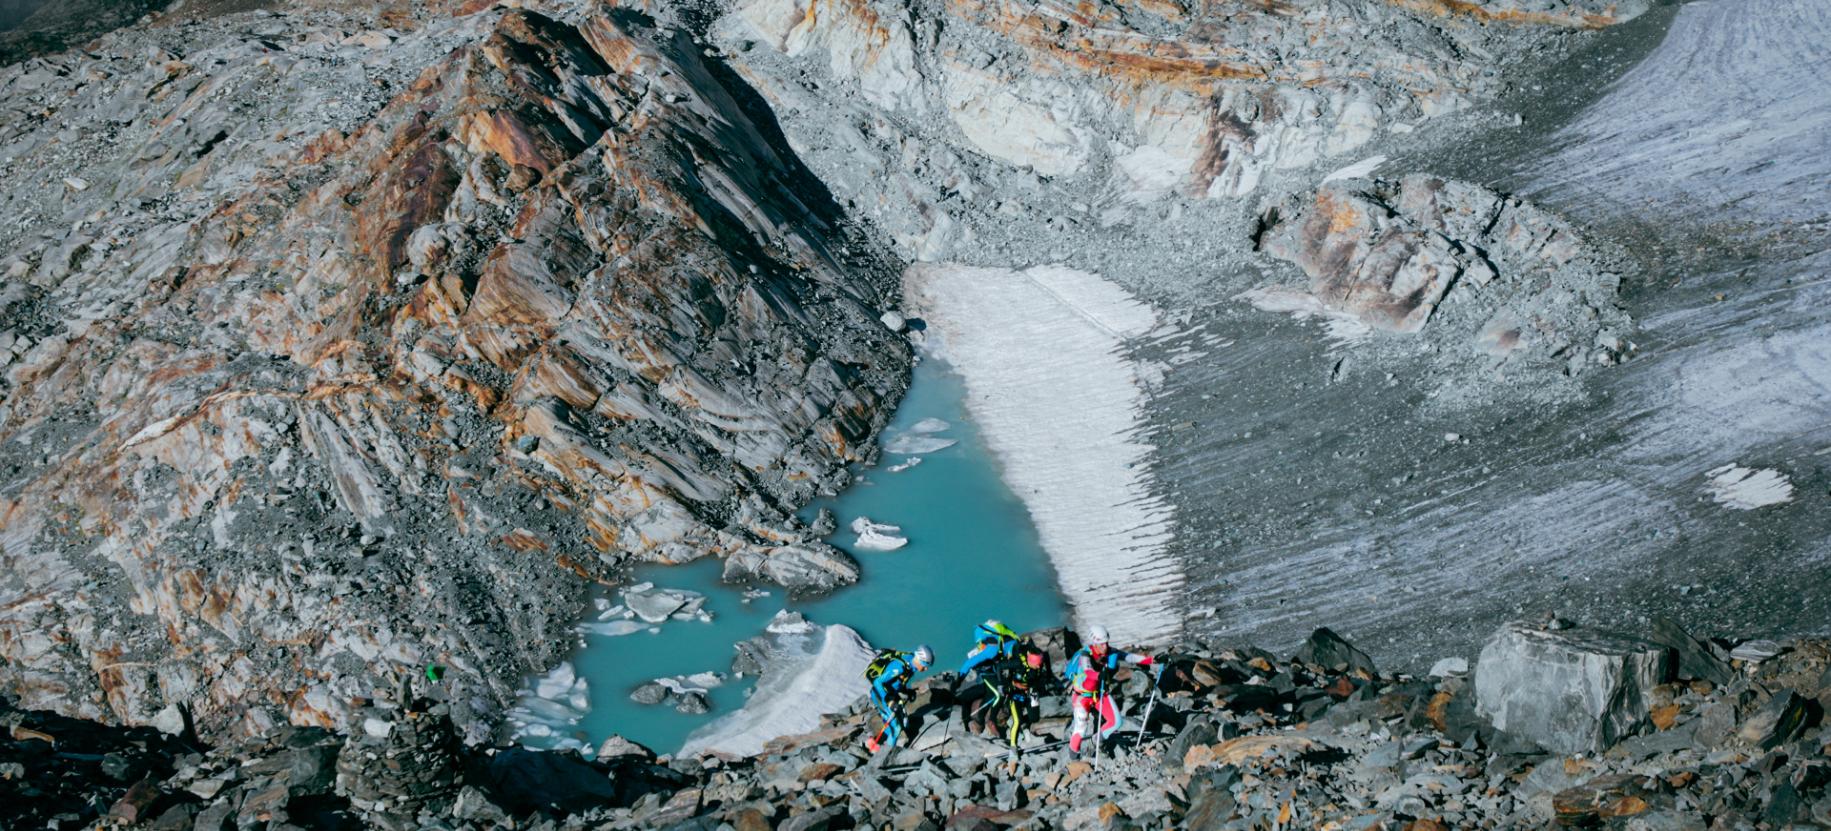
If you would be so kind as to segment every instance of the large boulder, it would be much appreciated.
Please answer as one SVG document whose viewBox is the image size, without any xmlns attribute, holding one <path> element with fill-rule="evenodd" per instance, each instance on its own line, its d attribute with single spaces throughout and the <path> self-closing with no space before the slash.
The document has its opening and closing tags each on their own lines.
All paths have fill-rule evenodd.
<svg viewBox="0 0 1831 831">
<path fill-rule="evenodd" d="M 1499 729 L 1534 742 L 1554 752 L 1569 754 L 1601 750 L 1648 724 L 1648 691 L 1671 675 L 1671 659 L 1668 649 L 1655 643 L 1601 630 L 1543 630 L 1528 622 L 1507 623 L 1488 640 L 1479 657 L 1475 675 L 1477 713 Z"/>
<path fill-rule="evenodd" d="M 1377 669 L 1371 657 L 1325 626 L 1315 630 L 1293 655 L 1293 660 L 1306 663 L 1336 672 L 1364 671 L 1370 675 L 1377 673 Z"/>
</svg>

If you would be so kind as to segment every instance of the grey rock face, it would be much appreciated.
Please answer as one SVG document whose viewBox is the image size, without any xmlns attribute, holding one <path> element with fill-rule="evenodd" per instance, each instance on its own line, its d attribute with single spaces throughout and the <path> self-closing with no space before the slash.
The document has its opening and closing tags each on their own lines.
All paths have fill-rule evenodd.
<svg viewBox="0 0 1831 831">
<path fill-rule="evenodd" d="M 1573 375 L 1593 366 L 1615 364 L 1629 320 L 1616 301 L 1620 278 L 1599 265 L 1594 251 L 1571 224 L 1535 206 L 1472 184 L 1419 174 L 1399 180 L 1350 180 L 1324 184 L 1307 202 L 1289 203 L 1268 213 L 1258 244 L 1270 256 L 1296 263 L 1310 279 L 1306 294 L 1331 313 L 1346 316 L 1372 329 L 1416 335 L 1430 326 L 1452 330 L 1443 335 L 1460 354 L 1479 354 L 1514 363 L 1553 363 Z M 1248 296 L 1267 307 L 1279 300 L 1276 289 Z"/>
<path fill-rule="evenodd" d="M 1583 753 L 1602 749 L 1648 724 L 1648 692 L 1671 673 L 1670 655 L 1664 647 L 1632 637 L 1594 630 L 1542 631 L 1523 621 L 1504 625 L 1483 647 L 1475 671 L 1476 710 L 1498 729 L 1526 738 L 1556 753 Z"/>
<path fill-rule="evenodd" d="M 113 32 L 91 48 L 0 69 L 0 357 L 0 683 L 34 706 L 139 724 L 175 701 L 190 705 L 203 735 L 257 734 L 281 722 L 333 726 L 384 678 L 451 655 L 454 719 L 468 730 L 511 701 L 521 678 L 558 658 L 589 586 L 627 563 L 737 555 L 744 575 L 814 592 L 857 579 L 845 555 L 809 543 L 793 512 L 815 493 L 840 487 L 906 382 L 908 346 L 877 320 L 894 273 L 741 103 L 745 89 L 714 71 L 684 33 L 562 2 L 567 20 L 500 8 L 453 16 L 428 8 L 409 30 L 381 31 L 373 9 L 293 9 Z"/>
<path fill-rule="evenodd" d="M 1374 675 L 1378 672 L 1371 657 L 1326 627 L 1315 630 L 1293 656 L 1293 660 L 1307 663 L 1338 672 L 1358 670 Z"/>
</svg>

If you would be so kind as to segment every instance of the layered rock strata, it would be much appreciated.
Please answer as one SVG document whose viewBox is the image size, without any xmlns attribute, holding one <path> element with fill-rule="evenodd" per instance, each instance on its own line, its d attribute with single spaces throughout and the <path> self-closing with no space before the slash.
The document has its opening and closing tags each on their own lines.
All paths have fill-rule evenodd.
<svg viewBox="0 0 1831 831">
<path fill-rule="evenodd" d="M 0 201 L 11 218 L 0 244 L 0 680 L 30 706 L 142 724 L 170 702 L 190 703 L 204 732 L 264 732 L 277 723 L 331 725 L 389 669 L 440 661 L 464 690 L 451 713 L 464 729 L 511 697 L 517 679 L 563 652 L 586 585 L 628 562 L 728 557 L 728 573 L 813 591 L 856 579 L 850 558 L 812 538 L 791 512 L 863 456 L 902 386 L 910 357 L 873 308 L 892 281 L 729 82 L 687 37 L 632 12 L 597 9 L 572 24 L 531 12 L 498 10 L 426 20 L 268 14 L 109 36 L 94 51 L 33 60 L 0 72 Z"/>
</svg>

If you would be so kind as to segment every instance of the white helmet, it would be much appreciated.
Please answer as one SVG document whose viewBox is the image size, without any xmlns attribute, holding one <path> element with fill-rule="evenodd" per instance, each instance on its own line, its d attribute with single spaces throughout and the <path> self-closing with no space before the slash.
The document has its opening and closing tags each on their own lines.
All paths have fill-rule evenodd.
<svg viewBox="0 0 1831 831">
<path fill-rule="evenodd" d="M 1106 627 L 1096 624 L 1087 628 L 1085 635 L 1085 639 L 1088 645 L 1107 645 L 1109 641 L 1109 633 Z"/>
<path fill-rule="evenodd" d="M 934 654 L 931 648 L 928 645 L 924 644 L 917 647 L 912 658 L 918 669 L 922 669 L 933 664 Z"/>
</svg>

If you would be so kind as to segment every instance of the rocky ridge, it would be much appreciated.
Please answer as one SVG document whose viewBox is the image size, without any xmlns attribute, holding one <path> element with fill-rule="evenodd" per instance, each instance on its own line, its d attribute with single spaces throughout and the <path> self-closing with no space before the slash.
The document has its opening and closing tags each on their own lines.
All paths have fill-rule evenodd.
<svg viewBox="0 0 1831 831">
<path fill-rule="evenodd" d="M 113 33 L 89 49 L 0 69 L 0 198 L 11 221 L 0 229 L 0 586 L 0 679 L 28 706 L 139 725 L 182 702 L 206 734 L 266 735 L 276 723 L 329 726 L 397 670 L 439 661 L 463 689 L 450 714 L 477 742 L 525 674 L 548 666 L 567 645 L 590 580 L 610 580 L 623 562 L 724 556 L 728 574 L 814 591 L 856 579 L 850 558 L 817 540 L 791 513 L 816 492 L 838 488 L 906 383 L 908 348 L 876 319 L 895 275 L 845 223 L 727 76 L 684 35 L 633 11 L 571 9 L 568 21 L 525 10 L 373 17 L 332 11 L 266 12 Z"/>
<path fill-rule="evenodd" d="M 776 739 L 755 756 L 662 757 L 614 737 L 590 761 L 572 753 L 460 748 L 436 685 L 419 698 L 405 688 L 362 709 L 349 739 L 315 728 L 283 728 L 259 740 L 197 750 L 144 729 L 106 739 L 119 748 L 138 741 L 138 767 L 103 755 L 102 769 L 47 765 L 56 731 L 97 729 L 17 711 L 5 764 L 21 766 L 0 787 L 43 799 L 4 802 L 44 813 L 69 808 L 67 822 L 105 810 L 124 824 L 158 828 L 290 827 L 615 828 L 1240 828 L 1408 829 L 1562 827 L 1637 829 L 1777 828 L 1831 822 L 1831 738 L 1822 721 L 1831 696 L 1831 645 L 1822 640 L 1733 642 L 1697 639 L 1663 622 L 1641 637 L 1590 630 L 1555 620 L 1511 624 L 1493 637 L 1470 678 L 1464 665 L 1448 660 L 1428 678 L 1381 673 L 1368 656 L 1327 629 L 1319 629 L 1286 661 L 1257 649 L 1184 644 L 1168 650 L 1155 706 L 1148 706 L 1149 674 L 1122 670 L 1116 679 L 1129 721 L 1099 760 L 1066 760 L 1055 746 L 1068 722 L 1064 698 L 1045 697 L 1025 754 L 967 731 L 951 701 L 952 675 L 922 681 L 910 709 L 919 718 L 908 746 L 869 759 L 861 748 L 865 706 L 830 717 L 817 732 Z M 1067 632 L 1034 634 L 1058 662 L 1073 645 Z M 1645 666 L 1649 686 L 1636 688 L 1603 669 Z M 1546 750 L 1605 724 L 1613 725 L 1579 750 Z M 1502 730 L 1491 717 L 1497 705 L 1517 708 Z M 1487 678 L 1507 686 L 1504 702 L 1486 687 Z M 1133 733 L 1148 707 L 1151 717 L 1141 742 Z M 1566 699 L 1592 703 L 1566 710 Z"/>
<path fill-rule="evenodd" d="M 1300 2 L 1185 4 L 1060 3 L 1049 0 L 955 0 L 908 5 L 858 0 L 751 0 L 739 3 L 713 28 L 712 37 L 782 118 L 797 149 L 852 209 L 872 218 L 916 261 L 978 255 L 983 246 L 1026 261 L 1060 244 L 1021 245 L 1040 223 L 1067 241 L 1096 229 L 1147 221 L 1168 198 L 1235 199 L 1256 193 L 1275 172 L 1301 170 L 1494 96 L 1503 86 L 1501 68 L 1544 32 L 1610 26 L 1646 11 L 1646 2 Z"/>
</svg>

